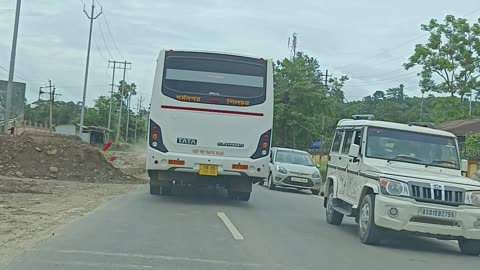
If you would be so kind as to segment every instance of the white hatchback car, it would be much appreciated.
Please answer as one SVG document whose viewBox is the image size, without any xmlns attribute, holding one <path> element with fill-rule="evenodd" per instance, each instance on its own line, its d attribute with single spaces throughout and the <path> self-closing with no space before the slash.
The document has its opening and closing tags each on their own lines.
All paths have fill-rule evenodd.
<svg viewBox="0 0 480 270">
<path fill-rule="evenodd" d="M 306 189 L 310 190 L 314 195 L 318 195 L 320 191 L 321 181 L 321 177 L 320 172 L 311 157 L 307 152 L 298 150 L 273 147 L 270 154 L 270 172 L 267 180 L 268 188 L 273 190 L 277 186 L 289 187 L 299 189 L 299 190 Z M 263 185 L 263 181 L 258 184 Z"/>
</svg>

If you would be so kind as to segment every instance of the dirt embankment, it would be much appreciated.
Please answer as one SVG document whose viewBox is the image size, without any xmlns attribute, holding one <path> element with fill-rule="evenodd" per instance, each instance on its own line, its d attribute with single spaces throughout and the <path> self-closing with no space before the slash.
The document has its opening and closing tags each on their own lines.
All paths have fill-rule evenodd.
<svg viewBox="0 0 480 270">
<path fill-rule="evenodd" d="M 141 187 L 137 184 L 145 183 L 147 179 L 145 172 L 145 155 L 140 152 L 107 152 L 106 156 L 98 149 L 81 141 L 77 137 L 46 134 L 42 135 L 25 134 L 18 136 L 10 136 L 0 135 L 0 269 L 15 255 L 19 252 L 32 246 L 40 240 L 54 236 L 56 229 L 66 223 L 93 210 L 102 203 L 116 196 Z"/>
<path fill-rule="evenodd" d="M 0 175 L 22 177 L 40 179 L 55 179 L 84 182 L 103 183 L 139 183 L 144 182 L 144 179 L 140 179 L 124 173 L 107 161 L 102 153 L 96 148 L 88 144 L 83 142 L 75 137 L 54 135 L 27 135 L 16 136 L 0 136 Z"/>
</svg>

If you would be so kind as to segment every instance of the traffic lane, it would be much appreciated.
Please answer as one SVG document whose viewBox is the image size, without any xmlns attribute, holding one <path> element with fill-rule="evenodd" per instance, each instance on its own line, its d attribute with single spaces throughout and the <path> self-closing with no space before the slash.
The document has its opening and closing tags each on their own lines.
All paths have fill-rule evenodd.
<svg viewBox="0 0 480 270">
<path fill-rule="evenodd" d="M 93 269 L 146 268 L 153 267 L 157 269 L 234 269 L 259 268 L 258 263 L 253 262 L 248 250 L 243 248 L 243 241 L 235 240 L 230 232 L 218 216 L 219 211 L 229 215 L 227 210 L 238 208 L 250 209 L 254 204 L 227 200 L 226 193 L 209 190 L 193 190 L 167 197 L 148 195 L 148 189 L 128 194 L 113 200 L 83 218 L 55 233 L 55 236 L 39 245 L 33 250 L 16 259 L 7 269 Z"/>
<path fill-rule="evenodd" d="M 247 242 L 248 249 L 266 259 L 265 263 L 274 263 L 280 265 L 286 265 L 293 268 L 312 269 L 318 269 L 323 266 L 335 269 L 385 269 L 385 265 L 390 269 L 404 269 L 408 267 L 415 269 L 430 269 L 435 270 L 456 268 L 465 269 L 478 267 L 480 258 L 461 255 L 457 243 L 453 241 L 445 241 L 411 236 L 400 233 L 391 233 L 387 239 L 378 246 L 368 246 L 361 243 L 358 236 L 358 227 L 352 218 L 345 218 L 341 226 L 328 225 L 325 218 L 325 211 L 322 198 L 302 192 L 285 189 L 278 191 L 271 191 L 263 187 L 257 187 L 254 192 L 255 204 L 253 211 L 247 211 L 243 209 L 232 209 L 230 213 L 231 219 L 241 231 Z"/>
<path fill-rule="evenodd" d="M 223 192 L 204 191 L 178 194 L 172 197 L 149 196 L 146 191 L 133 193 L 115 200 L 81 220 L 66 228 L 62 232 L 19 259 L 10 269 L 97 269 L 296 269 L 318 269 L 323 266 L 335 269 L 357 268 L 384 269 L 387 264 L 390 270 L 410 267 L 426 269 L 449 269 L 453 267 L 474 267 L 478 262 L 477 258 L 466 257 L 458 254 L 458 249 L 454 243 L 411 237 L 394 238 L 381 247 L 364 246 L 358 240 L 356 224 L 349 220 L 339 227 L 327 225 L 321 199 L 306 192 L 284 190 L 272 191 L 255 185 L 251 201 L 247 203 L 229 201 Z M 239 232 L 244 240 L 237 240 L 217 215 L 223 212 Z"/>
</svg>

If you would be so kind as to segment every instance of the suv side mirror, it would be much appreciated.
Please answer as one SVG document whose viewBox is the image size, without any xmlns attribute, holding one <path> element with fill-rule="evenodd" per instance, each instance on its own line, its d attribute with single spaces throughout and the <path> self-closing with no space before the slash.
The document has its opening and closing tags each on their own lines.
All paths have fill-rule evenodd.
<svg viewBox="0 0 480 270">
<path fill-rule="evenodd" d="M 462 173 L 466 173 L 468 170 L 468 160 L 462 159 L 461 162 L 461 167 L 460 165 L 461 171 Z"/>
<path fill-rule="evenodd" d="M 360 146 L 356 144 L 351 144 L 349 151 L 349 156 L 355 158 L 359 158 L 360 154 Z"/>
</svg>

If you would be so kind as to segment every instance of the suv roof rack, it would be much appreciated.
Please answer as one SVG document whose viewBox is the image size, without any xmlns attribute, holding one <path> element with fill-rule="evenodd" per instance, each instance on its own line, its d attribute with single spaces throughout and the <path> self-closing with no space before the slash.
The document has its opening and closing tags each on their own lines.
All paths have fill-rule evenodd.
<svg viewBox="0 0 480 270">
<path fill-rule="evenodd" d="M 352 119 L 355 120 L 372 120 L 374 119 L 374 115 L 372 114 L 366 114 L 362 115 L 358 114 L 359 115 L 352 115 Z"/>
<path fill-rule="evenodd" d="M 433 128 L 434 130 L 435 126 L 433 123 L 429 122 L 409 122 L 408 125 L 411 126 L 418 126 L 422 127 Z"/>
</svg>

